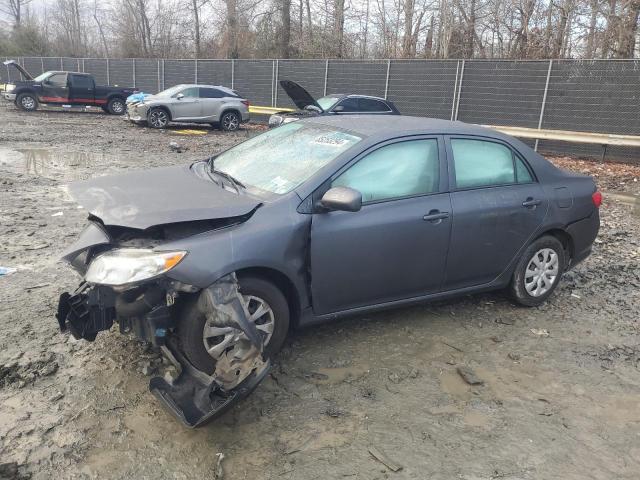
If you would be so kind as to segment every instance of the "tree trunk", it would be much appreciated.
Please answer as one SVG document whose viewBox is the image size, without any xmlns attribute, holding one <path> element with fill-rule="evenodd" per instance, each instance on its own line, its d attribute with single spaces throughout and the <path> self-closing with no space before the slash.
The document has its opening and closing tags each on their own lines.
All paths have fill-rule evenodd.
<svg viewBox="0 0 640 480">
<path fill-rule="evenodd" d="M 228 52 L 227 57 L 233 59 L 239 58 L 238 33 L 237 4 L 237 0 L 225 0 L 227 10 L 226 14 L 227 16 L 226 20 L 227 26 L 228 36 L 227 40 L 228 44 L 227 48 Z"/>
<path fill-rule="evenodd" d="M 291 5 L 291 0 L 282 0 L 281 5 L 282 24 L 281 41 L 281 58 L 285 59 L 290 57 L 290 45 L 291 23 L 291 11 L 290 13 Z"/>
<path fill-rule="evenodd" d="M 626 3 L 626 11 L 621 15 L 619 27 L 618 43 L 618 47 L 616 50 L 616 58 L 633 58 L 635 49 L 636 37 L 638 30 L 638 22 L 640 14 L 640 0 L 628 0 Z"/>
<path fill-rule="evenodd" d="M 405 58 L 409 58 L 411 55 L 411 46 L 413 35 L 413 18 L 414 14 L 415 0 L 404 0 L 404 32 L 403 36 L 402 57 Z"/>
<path fill-rule="evenodd" d="M 588 33 L 586 51 L 586 56 L 589 58 L 595 58 L 595 41 L 596 29 L 598 14 L 598 0 L 591 0 L 590 5 L 591 12 Z"/>
<path fill-rule="evenodd" d="M 343 58 L 344 27 L 344 22 L 345 0 L 334 0 L 334 33 L 336 45 L 336 58 Z"/>
<path fill-rule="evenodd" d="M 196 0 L 192 0 L 192 6 L 194 17 L 194 32 L 195 54 L 195 59 L 200 58 L 201 54 L 201 36 L 200 27 L 199 8 Z"/>
</svg>

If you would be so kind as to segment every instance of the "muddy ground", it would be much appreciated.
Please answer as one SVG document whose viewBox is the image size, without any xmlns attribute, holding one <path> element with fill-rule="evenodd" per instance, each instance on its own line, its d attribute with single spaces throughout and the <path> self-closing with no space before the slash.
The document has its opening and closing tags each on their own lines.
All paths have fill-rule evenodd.
<svg viewBox="0 0 640 480">
<path fill-rule="evenodd" d="M 78 278 L 56 258 L 85 224 L 86 213 L 68 198 L 63 187 L 73 180 L 134 169 L 192 162 L 235 143 L 260 128 L 252 127 L 231 135 L 212 130 L 198 137 L 132 127 L 121 119 L 94 113 L 48 112 L 25 114 L 3 105 L 0 109 L 0 266 L 16 267 L 18 272 L 0 278 L 0 478 L 221 479 L 216 469 L 217 453 L 223 453 L 223 479 L 603 479 L 640 477 L 640 350 L 638 309 L 640 302 L 640 207 L 633 204 L 640 189 L 640 168 L 557 159 L 564 167 L 594 172 L 606 194 L 602 211 L 602 228 L 593 256 L 567 275 L 552 299 L 540 308 L 519 309 L 499 293 L 471 296 L 451 301 L 355 318 L 292 334 L 271 375 L 246 401 L 211 425 L 194 431 L 183 428 L 161 408 L 147 390 L 148 374 L 158 366 L 155 353 L 115 332 L 100 334 L 93 344 L 59 334 L 54 316 L 58 293 L 76 286 Z M 456 371 L 460 366 L 469 366 L 484 383 L 470 387 Z M 373 446 L 403 469 L 395 473 L 370 455 Z M 168 146 L 172 140 L 188 150 L 178 154 Z"/>
</svg>

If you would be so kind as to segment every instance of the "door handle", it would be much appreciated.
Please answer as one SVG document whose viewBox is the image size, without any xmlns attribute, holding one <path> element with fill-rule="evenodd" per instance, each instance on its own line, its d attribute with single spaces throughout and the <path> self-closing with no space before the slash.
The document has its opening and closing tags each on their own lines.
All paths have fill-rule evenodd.
<svg viewBox="0 0 640 480">
<path fill-rule="evenodd" d="M 442 212 L 436 209 L 433 210 L 431 210 L 428 214 L 423 216 L 423 220 L 428 221 L 435 224 L 441 223 L 442 220 L 448 218 L 450 213 L 446 212 Z"/>
<path fill-rule="evenodd" d="M 542 201 L 538 199 L 533 199 L 532 197 L 528 197 L 522 204 L 522 206 L 527 208 L 539 206 L 542 202 Z"/>
</svg>

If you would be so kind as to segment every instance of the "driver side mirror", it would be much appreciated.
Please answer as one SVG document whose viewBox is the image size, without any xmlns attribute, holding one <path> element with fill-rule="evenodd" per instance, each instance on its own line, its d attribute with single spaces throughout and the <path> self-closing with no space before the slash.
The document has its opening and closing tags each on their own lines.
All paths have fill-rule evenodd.
<svg viewBox="0 0 640 480">
<path fill-rule="evenodd" d="M 176 96 L 176 99 L 181 100 L 183 97 L 184 99 L 184 94 L 180 93 L 179 92 Z"/>
<path fill-rule="evenodd" d="M 344 111 L 345 109 L 346 108 L 342 105 L 339 105 L 334 108 L 333 109 L 332 111 L 336 113 L 340 113 Z"/>
<path fill-rule="evenodd" d="M 324 208 L 330 211 L 341 211 L 356 212 L 360 210 L 362 206 L 362 193 L 349 187 L 338 186 L 330 189 L 324 194 L 319 204 Z"/>
</svg>

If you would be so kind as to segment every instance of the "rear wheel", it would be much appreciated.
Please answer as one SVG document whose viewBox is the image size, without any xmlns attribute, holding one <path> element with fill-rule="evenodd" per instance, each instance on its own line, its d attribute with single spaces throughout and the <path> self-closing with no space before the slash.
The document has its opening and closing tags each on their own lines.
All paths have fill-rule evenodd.
<svg viewBox="0 0 640 480">
<path fill-rule="evenodd" d="M 126 107 L 125 100 L 116 97 L 108 101 L 107 108 L 109 113 L 113 115 L 121 115 L 125 113 Z"/>
<path fill-rule="evenodd" d="M 154 108 L 148 113 L 147 120 L 147 124 L 153 128 L 159 129 L 164 128 L 168 125 L 169 121 L 169 115 L 164 109 L 160 108 Z"/>
<path fill-rule="evenodd" d="M 24 93 L 17 96 L 16 105 L 21 109 L 25 111 L 33 111 L 37 110 L 38 106 L 38 102 L 36 96 L 30 93 Z"/>
<path fill-rule="evenodd" d="M 265 346 L 264 350 L 265 356 L 270 357 L 276 354 L 281 348 L 286 338 L 288 332 L 290 315 L 287 301 L 282 292 L 272 283 L 257 277 L 245 277 L 239 279 L 240 292 L 243 298 L 245 310 L 250 321 L 255 324 L 258 331 L 262 336 Z M 233 348 L 244 335 L 238 330 L 231 327 L 218 327 L 209 325 L 206 316 L 198 309 L 198 302 L 194 302 L 186 306 L 185 313 L 181 319 L 178 329 L 178 336 L 183 352 L 189 361 L 198 369 L 208 374 L 213 373 L 217 360 L 227 351 Z"/>
<path fill-rule="evenodd" d="M 512 296 L 517 303 L 524 306 L 539 306 L 553 293 L 558 284 L 565 265 L 565 251 L 563 245 L 557 238 L 547 235 L 536 240 L 526 249 L 517 265 L 509 288 Z"/>
<path fill-rule="evenodd" d="M 241 122 L 241 118 L 237 112 L 230 111 L 224 113 L 220 120 L 220 128 L 224 131 L 234 131 L 238 130 Z"/>
</svg>

